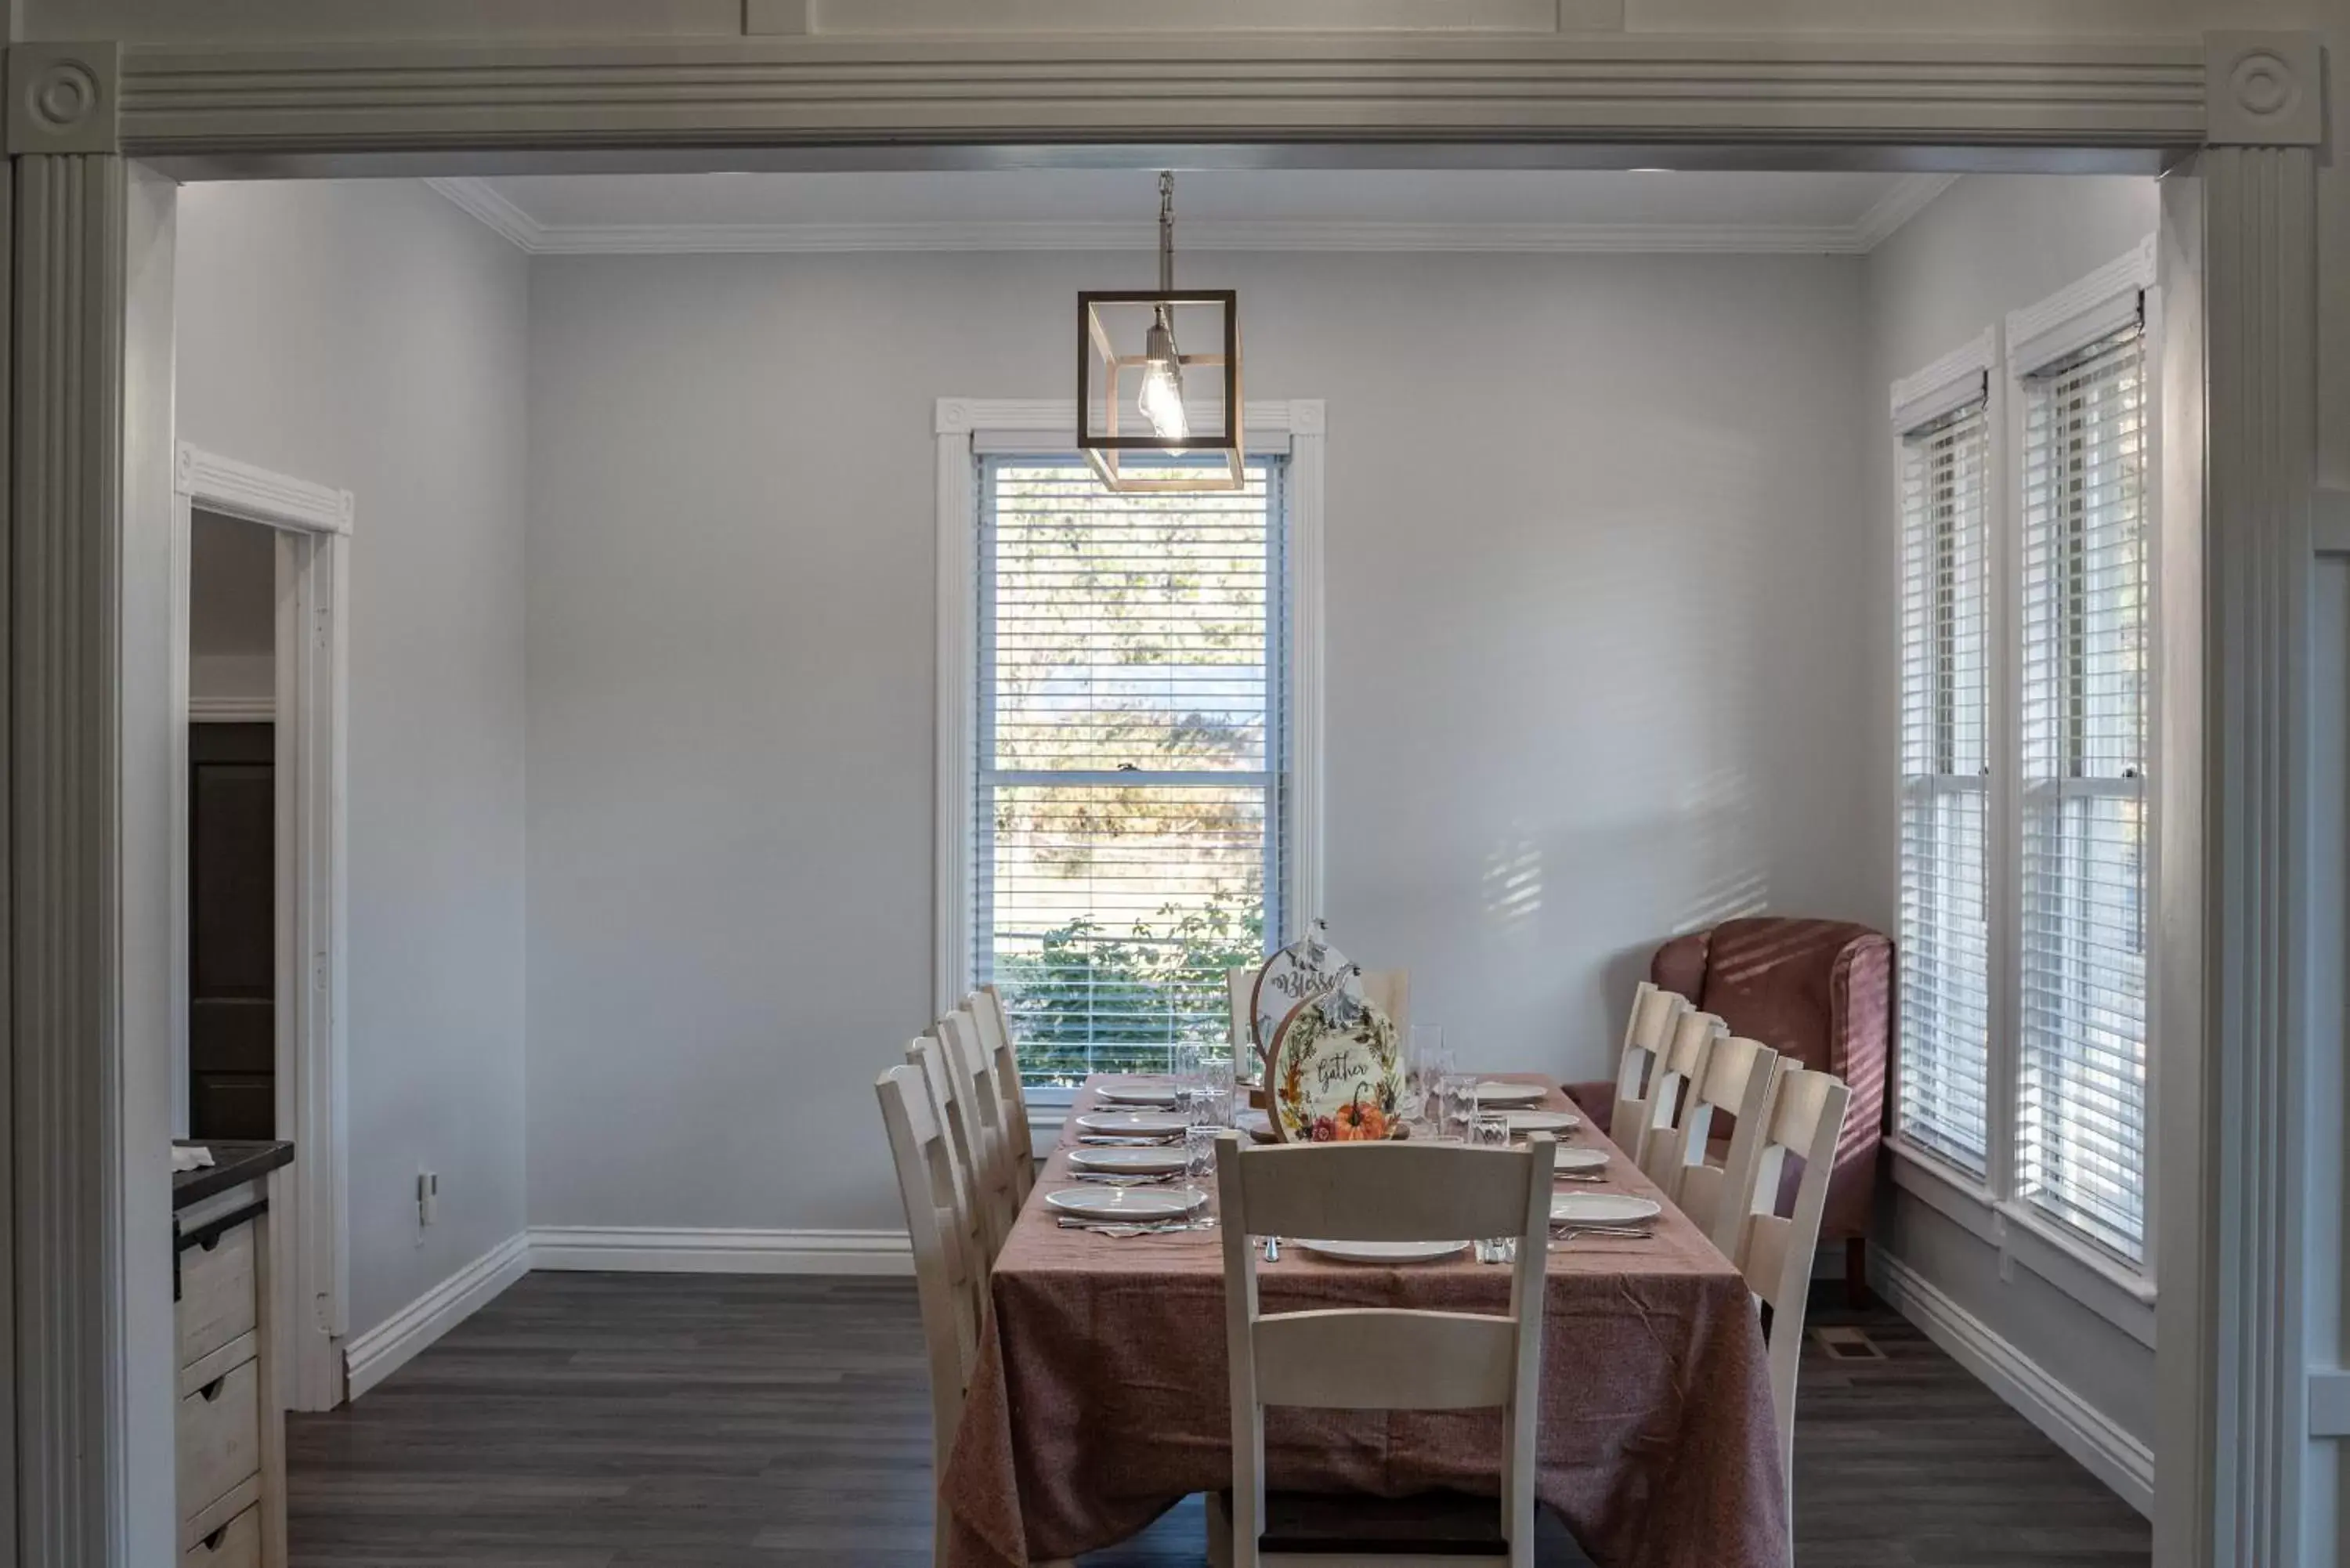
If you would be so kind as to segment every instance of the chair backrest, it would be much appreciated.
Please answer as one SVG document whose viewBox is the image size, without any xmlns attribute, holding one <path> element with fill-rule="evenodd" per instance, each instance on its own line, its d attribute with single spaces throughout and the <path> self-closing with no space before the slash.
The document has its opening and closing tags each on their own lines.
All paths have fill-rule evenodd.
<svg viewBox="0 0 2350 1568">
<path fill-rule="evenodd" d="M 995 1085 L 993 1064 L 969 1013 L 959 1009 L 938 1021 L 934 1033 L 943 1046 L 949 1072 L 964 1109 L 965 1125 L 972 1142 L 972 1168 L 974 1197 L 990 1265 L 1008 1235 L 1020 1202 L 1014 1191 L 1002 1097 Z"/>
<path fill-rule="evenodd" d="M 1247 1147 L 1237 1133 L 1218 1137 L 1217 1179 L 1223 1236 L 1232 1422 L 1232 1555 L 1233 1568 L 1254 1568 L 1263 1512 L 1265 1406 L 1389 1409 L 1502 1408 L 1506 1438 L 1500 1489 L 1503 1526 L 1513 1568 L 1532 1568 L 1535 1435 L 1555 1141 L 1538 1135 L 1522 1150 L 1411 1143 Z M 1255 1238 L 1261 1234 L 1375 1242 L 1514 1237 L 1518 1250 L 1506 1316 L 1375 1307 L 1264 1314 L 1260 1312 Z"/>
<path fill-rule="evenodd" d="M 1653 1108 L 1652 1096 L 1658 1071 L 1677 1023 L 1689 1004 L 1681 995 L 1642 980 L 1638 984 L 1627 1016 L 1609 1132 L 1625 1154 L 1637 1164 L 1641 1160 Z"/>
<path fill-rule="evenodd" d="M 1850 1095 L 1847 1085 L 1831 1075 L 1788 1065 L 1780 1070 L 1758 1163 L 1752 1205 L 1733 1256 L 1751 1289 L 1772 1308 L 1769 1366 L 1783 1462 L 1791 1475 L 1794 1396 L 1813 1261 Z M 1783 1162 L 1791 1153 L 1804 1162 L 1789 1215 L 1776 1213 Z"/>
<path fill-rule="evenodd" d="M 1035 1166 L 1032 1135 L 1015 1044 L 1010 1033 L 1008 1017 L 996 987 L 991 983 L 973 992 L 965 1002 L 991 1060 L 1002 1106 L 1016 1202 L 1024 1202 L 1034 1185 Z"/>
<path fill-rule="evenodd" d="M 983 1318 L 987 1274 L 993 1256 L 980 1214 L 976 1169 L 971 1151 L 974 1139 L 949 1062 L 947 1049 L 940 1041 L 925 1036 L 911 1040 L 906 1050 L 908 1063 L 918 1070 L 929 1095 L 932 1116 L 944 1132 L 966 1256 L 970 1263 L 971 1289 L 974 1319 Z"/>
<path fill-rule="evenodd" d="M 972 1283 L 977 1269 L 969 1255 L 950 1137 L 932 1113 L 931 1094 L 920 1068 L 907 1064 L 881 1073 L 875 1085 L 908 1221 L 932 1390 L 934 1467 L 941 1476 L 960 1417 L 967 1382 L 977 1361 L 980 1319 L 973 1314 Z"/>
<path fill-rule="evenodd" d="M 1253 1055 L 1252 1002 L 1255 976 L 1259 971 L 1254 966 L 1226 969 L 1229 1008 L 1228 1035 L 1236 1065 L 1236 1075 L 1252 1079 L 1256 1075 L 1253 1068 L 1244 1068 L 1245 1060 Z"/>
<path fill-rule="evenodd" d="M 1684 1010 L 1679 1013 L 1670 1037 L 1652 1075 L 1646 1128 L 1638 1164 L 1670 1197 L 1677 1191 L 1679 1169 L 1683 1162 L 1681 1135 L 1690 1097 L 1688 1089 L 1700 1076 L 1713 1044 L 1727 1034 L 1726 1025 L 1713 1014 Z M 1701 1158 L 1703 1144 L 1697 1146 Z"/>
<path fill-rule="evenodd" d="M 1397 1028 L 1399 1041 L 1409 1038 L 1409 971 L 1398 970 L 1364 970 L 1359 976 L 1361 993 L 1366 1002 L 1384 1012 Z"/>
<path fill-rule="evenodd" d="M 1674 1134 L 1679 1161 L 1671 1195 L 1686 1214 L 1726 1255 L 1734 1257 L 1746 1216 L 1753 1205 L 1753 1188 L 1769 1127 L 1769 1116 L 1783 1060 L 1776 1052 L 1752 1039 L 1730 1036 L 1714 1041 L 1699 1077 L 1689 1087 L 1687 1107 Z M 1735 1116 L 1735 1126 L 1721 1166 L 1713 1166 L 1707 1158 L 1718 1110 Z"/>
</svg>

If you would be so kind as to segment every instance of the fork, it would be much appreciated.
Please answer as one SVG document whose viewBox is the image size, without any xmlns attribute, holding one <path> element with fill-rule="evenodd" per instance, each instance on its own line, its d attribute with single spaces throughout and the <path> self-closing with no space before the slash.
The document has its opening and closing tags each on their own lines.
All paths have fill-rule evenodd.
<svg viewBox="0 0 2350 1568">
<path fill-rule="evenodd" d="M 1094 1222 L 1063 1219 L 1059 1223 L 1059 1229 L 1083 1231 L 1117 1239 L 1184 1231 L 1194 1229 L 1192 1223 L 1187 1220 L 1141 1224 L 1113 1222 Z"/>
</svg>

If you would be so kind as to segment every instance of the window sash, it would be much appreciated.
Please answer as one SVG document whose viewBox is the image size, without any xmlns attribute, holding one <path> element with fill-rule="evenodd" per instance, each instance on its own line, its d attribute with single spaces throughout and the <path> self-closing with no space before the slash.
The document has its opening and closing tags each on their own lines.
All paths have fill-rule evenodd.
<svg viewBox="0 0 2350 1568">
<path fill-rule="evenodd" d="M 1989 400 L 1981 397 L 1902 437 L 1901 716 L 1902 791 L 1900 850 L 1901 914 L 1896 1127 L 1903 1137 L 1977 1179 L 1989 1170 L 1990 1117 L 1991 566 Z"/>
<path fill-rule="evenodd" d="M 1068 1084 L 1093 1071 L 1165 1071 L 1190 1046 L 1211 1061 L 1229 1053 L 1225 967 L 1256 961 L 1282 930 L 1287 872 L 1291 753 L 1284 458 L 1251 457 L 1248 489 L 1235 496 L 1112 495 L 1076 458 L 986 452 L 977 462 L 977 640 L 971 873 L 972 974 L 1003 990 L 1029 1083 Z"/>
<path fill-rule="evenodd" d="M 2135 323 L 2023 379 L 2022 780 L 2022 845 L 2015 1149 L 2015 1196 L 2068 1231 L 2131 1263 L 2144 1259 L 2147 1120 L 2147 911 L 2151 841 L 2147 787 L 2151 659 L 2144 334 Z"/>
</svg>

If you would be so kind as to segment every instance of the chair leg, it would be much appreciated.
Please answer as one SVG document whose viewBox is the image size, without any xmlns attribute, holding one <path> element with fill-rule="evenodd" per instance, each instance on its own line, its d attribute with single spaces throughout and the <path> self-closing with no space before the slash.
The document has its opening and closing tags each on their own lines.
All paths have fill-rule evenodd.
<svg viewBox="0 0 2350 1568">
<path fill-rule="evenodd" d="M 1233 1558 L 1233 1540 L 1232 1518 L 1220 1491 L 1211 1490 L 1204 1497 L 1206 1560 L 1211 1568 L 1232 1568 Z"/>
<path fill-rule="evenodd" d="M 1866 1239 L 1856 1236 L 1848 1239 L 1846 1244 L 1846 1282 L 1847 1305 L 1856 1310 L 1865 1309 L 1872 1304 L 1866 1272 Z"/>
</svg>

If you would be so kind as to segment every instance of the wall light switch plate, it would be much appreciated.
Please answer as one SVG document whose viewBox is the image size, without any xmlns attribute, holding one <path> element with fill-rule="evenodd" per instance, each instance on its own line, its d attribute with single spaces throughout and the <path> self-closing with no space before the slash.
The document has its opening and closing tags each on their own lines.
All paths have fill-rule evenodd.
<svg viewBox="0 0 2350 1568">
<path fill-rule="evenodd" d="M 420 1170 L 417 1179 L 417 1197 L 420 1228 L 432 1226 L 437 1217 L 438 1179 L 436 1171 Z"/>
</svg>

